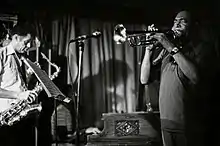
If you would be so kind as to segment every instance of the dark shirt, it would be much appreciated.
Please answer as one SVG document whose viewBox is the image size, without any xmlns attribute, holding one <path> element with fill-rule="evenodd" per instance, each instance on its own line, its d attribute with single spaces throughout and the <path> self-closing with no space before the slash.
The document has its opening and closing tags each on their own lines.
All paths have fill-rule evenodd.
<svg viewBox="0 0 220 146">
<path fill-rule="evenodd" d="M 204 112 L 202 111 L 205 105 L 204 98 L 209 98 L 211 91 L 212 90 L 208 89 L 213 87 L 211 85 L 215 77 L 215 66 L 214 62 L 216 62 L 216 54 L 213 45 L 205 42 L 194 45 L 190 44 L 182 48 L 181 53 L 191 61 L 197 67 L 198 71 L 199 80 L 197 84 L 193 84 L 184 74 L 180 68 L 171 55 L 167 55 L 167 56 L 163 58 L 161 66 L 160 86 L 159 95 L 159 104 L 161 120 L 161 124 L 162 128 L 176 130 L 181 130 L 185 129 L 186 123 L 190 118 L 191 124 L 194 117 L 194 121 L 198 120 L 199 115 L 201 117 Z M 187 120 L 185 119 L 187 115 Z"/>
<path fill-rule="evenodd" d="M 190 81 L 184 74 L 174 59 L 170 54 L 168 54 L 163 58 L 161 66 L 160 86 L 159 95 L 159 104 L 161 123 L 162 128 L 175 129 L 184 129 L 185 116 L 184 113 L 184 102 L 188 97 L 190 93 L 193 88 L 193 84 Z M 183 47 L 181 51 L 188 59 L 195 59 L 196 55 L 192 46 L 193 45 L 188 45 L 184 47 Z"/>
</svg>

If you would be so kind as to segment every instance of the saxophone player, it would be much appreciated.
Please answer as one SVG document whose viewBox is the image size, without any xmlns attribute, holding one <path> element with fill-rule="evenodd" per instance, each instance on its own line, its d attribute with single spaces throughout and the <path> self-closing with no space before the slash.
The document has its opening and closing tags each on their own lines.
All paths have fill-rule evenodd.
<svg viewBox="0 0 220 146">
<path fill-rule="evenodd" d="M 37 95 L 36 93 L 30 90 L 27 90 L 26 79 L 26 74 L 25 74 L 22 62 L 20 58 L 22 54 L 26 52 L 31 46 L 32 38 L 35 38 L 34 30 L 29 23 L 18 23 L 12 30 L 11 34 L 12 38 L 9 44 L 1 48 L 0 49 L 0 113 L 9 108 L 11 104 L 17 100 L 27 99 L 30 100 L 34 100 Z M 27 145 L 29 146 L 33 145 L 34 140 L 34 136 L 29 132 L 33 131 L 32 125 L 24 121 L 19 121 L 22 122 L 12 126 L 4 126 L 0 127 L 0 145 L 3 146 Z"/>
</svg>

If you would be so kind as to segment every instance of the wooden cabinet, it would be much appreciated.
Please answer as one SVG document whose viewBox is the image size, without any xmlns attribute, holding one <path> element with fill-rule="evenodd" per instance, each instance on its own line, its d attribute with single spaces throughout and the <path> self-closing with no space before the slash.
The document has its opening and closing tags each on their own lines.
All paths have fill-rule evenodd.
<svg viewBox="0 0 220 146">
<path fill-rule="evenodd" d="M 150 113 L 142 112 L 136 112 L 132 113 L 124 113 L 120 114 L 114 113 L 109 113 L 103 114 L 104 125 L 104 129 L 102 131 L 99 135 L 92 135 L 88 136 L 87 141 L 87 146 L 160 146 L 162 142 L 161 141 L 160 126 L 159 113 L 157 112 Z"/>
</svg>

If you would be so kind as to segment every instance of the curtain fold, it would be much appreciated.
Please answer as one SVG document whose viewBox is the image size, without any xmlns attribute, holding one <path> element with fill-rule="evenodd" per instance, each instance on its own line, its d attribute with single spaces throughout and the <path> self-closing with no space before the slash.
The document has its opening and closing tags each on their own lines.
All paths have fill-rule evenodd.
<svg viewBox="0 0 220 146">
<path fill-rule="evenodd" d="M 139 79 L 139 74 L 142 50 L 140 47 L 134 48 L 130 47 L 128 43 L 118 45 L 114 42 L 113 38 L 115 22 L 103 22 L 98 20 L 85 18 L 75 18 L 70 15 L 65 15 L 65 16 L 52 20 L 52 52 L 54 58 L 57 58 L 62 55 L 67 61 L 66 69 L 64 69 L 65 64 L 61 64 L 61 69 L 62 69 L 66 70 L 66 74 L 62 74 L 62 76 L 66 76 L 66 83 L 73 86 L 73 90 L 68 92 L 75 92 L 77 91 L 76 87 L 79 68 L 78 60 L 79 58 L 79 50 L 75 43 L 69 43 L 69 41 L 81 35 L 90 34 L 96 30 L 101 31 L 102 35 L 98 38 L 92 38 L 84 42 L 85 44 L 83 52 L 81 89 L 80 96 L 80 112 L 82 119 L 84 125 L 89 126 L 91 125 L 96 126 L 100 125 L 102 113 L 111 112 L 116 112 L 120 113 L 125 112 L 135 112 L 138 105 Z M 130 30 L 143 29 L 144 25 L 125 24 L 125 26 Z"/>
</svg>

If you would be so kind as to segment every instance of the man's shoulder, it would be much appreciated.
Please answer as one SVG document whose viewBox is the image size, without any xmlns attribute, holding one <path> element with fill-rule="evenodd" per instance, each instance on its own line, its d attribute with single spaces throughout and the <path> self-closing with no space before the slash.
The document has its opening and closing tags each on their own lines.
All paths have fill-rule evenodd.
<svg viewBox="0 0 220 146">
<path fill-rule="evenodd" d="M 0 52 L 3 52 L 7 49 L 5 45 L 4 47 L 0 47 Z"/>
<path fill-rule="evenodd" d="M 8 47 L 0 47 L 0 57 L 5 56 L 6 56 L 7 48 Z"/>
<path fill-rule="evenodd" d="M 11 46 L 7 45 L 8 46 L 0 47 L 0 55 L 3 56 L 1 55 L 6 56 L 14 53 L 14 50 Z"/>
</svg>

